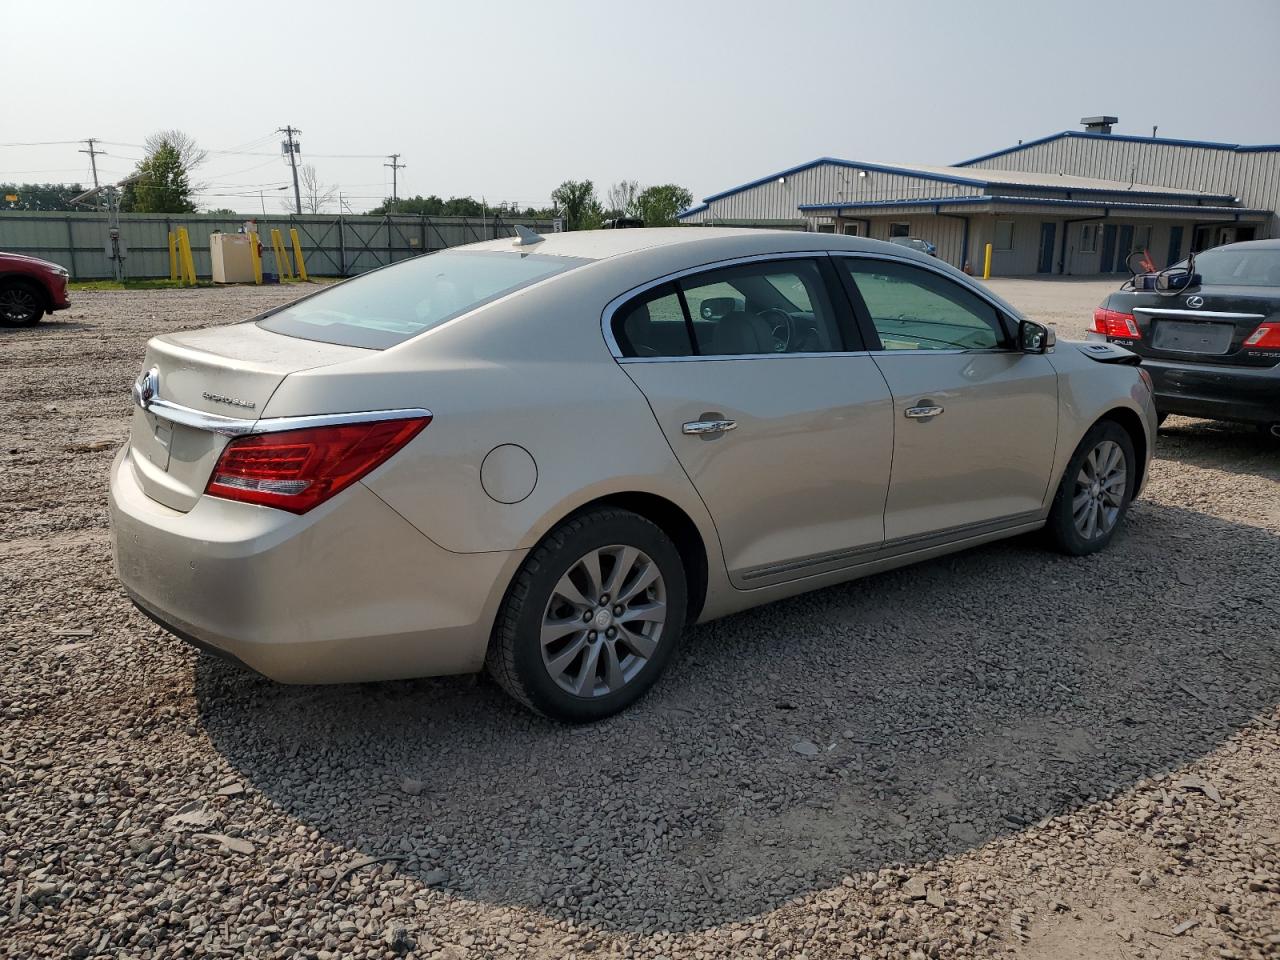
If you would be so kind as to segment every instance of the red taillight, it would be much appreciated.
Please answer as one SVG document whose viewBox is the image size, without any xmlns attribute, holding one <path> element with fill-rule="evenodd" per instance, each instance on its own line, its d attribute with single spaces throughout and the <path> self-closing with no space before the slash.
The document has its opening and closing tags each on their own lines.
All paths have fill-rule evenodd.
<svg viewBox="0 0 1280 960">
<path fill-rule="evenodd" d="M 1243 347 L 1280 348 L 1280 322 L 1264 322 L 1244 341 Z"/>
<path fill-rule="evenodd" d="M 1141 335 L 1133 315 L 1099 307 L 1094 310 L 1094 332 L 1101 333 L 1109 337 L 1129 339 L 1141 339 Z"/>
<path fill-rule="evenodd" d="M 206 488 L 207 495 L 273 507 L 302 514 L 350 486 L 392 456 L 425 427 L 432 417 L 422 417 L 316 427 L 250 435 L 234 439 L 224 448 Z"/>
</svg>

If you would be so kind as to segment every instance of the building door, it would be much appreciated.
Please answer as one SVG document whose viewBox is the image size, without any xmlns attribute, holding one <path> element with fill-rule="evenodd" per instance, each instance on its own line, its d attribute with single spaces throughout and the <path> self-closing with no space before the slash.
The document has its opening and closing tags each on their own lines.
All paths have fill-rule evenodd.
<svg viewBox="0 0 1280 960">
<path fill-rule="evenodd" d="M 1039 255 L 1037 269 L 1037 273 L 1051 273 L 1053 268 L 1053 258 L 1056 236 L 1056 223 L 1050 222 L 1042 222 L 1041 227 Z"/>
<path fill-rule="evenodd" d="M 1130 254 L 1133 252 L 1134 230 L 1133 224 L 1119 226 L 1116 256 L 1116 261 L 1110 272 L 1128 272 L 1127 262 Z"/>
<path fill-rule="evenodd" d="M 1166 266 L 1170 266 L 1178 262 L 1181 258 L 1181 252 L 1184 229 L 1181 225 L 1171 227 L 1168 251 L 1166 262 Z"/>
<path fill-rule="evenodd" d="M 1104 273 L 1113 272 L 1115 255 L 1117 229 L 1115 224 L 1105 224 L 1103 231 L 1103 239 L 1101 256 L 1099 264 L 1099 272 Z"/>
</svg>

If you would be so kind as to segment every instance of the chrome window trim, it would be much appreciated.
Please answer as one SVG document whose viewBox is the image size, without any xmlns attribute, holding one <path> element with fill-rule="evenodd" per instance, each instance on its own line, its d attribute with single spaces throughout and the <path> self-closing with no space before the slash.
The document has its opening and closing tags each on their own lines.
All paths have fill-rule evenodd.
<svg viewBox="0 0 1280 960">
<path fill-rule="evenodd" d="M 914 267 L 933 273 L 967 290 L 992 307 L 999 316 L 1004 316 L 1017 323 L 1026 318 L 1010 312 L 1010 308 L 993 299 L 986 291 L 964 275 L 959 278 L 931 264 L 876 252 L 850 251 L 832 251 L 828 254 L 833 258 L 882 260 Z M 1022 353 L 1016 347 L 1008 348 L 970 348 L 969 349 L 951 348 L 936 350 L 890 350 L 886 349 L 869 351 L 874 355 L 969 353 Z"/>
<path fill-rule="evenodd" d="M 432 416 L 431 412 L 423 408 L 410 408 L 256 419 L 234 418 L 202 411 L 159 398 L 153 398 L 144 404 L 135 399 L 135 404 L 145 412 L 177 424 L 231 437 L 278 432 L 303 428 L 333 426 Z"/>
<path fill-rule="evenodd" d="M 1203 310 L 1153 307 L 1134 307 L 1132 312 L 1147 315 L 1161 315 L 1194 318 L 1200 318 L 1252 320 L 1265 320 L 1268 315 L 1252 313 L 1207 311 Z"/>
<path fill-rule="evenodd" d="M 812 259 L 829 255 L 830 250 L 820 249 L 805 251 L 790 251 L 778 253 L 750 255 L 702 264 L 671 273 L 637 286 L 612 299 L 606 306 L 602 315 L 601 327 L 606 344 L 613 357 L 620 362 L 651 361 L 698 361 L 724 359 L 761 359 L 767 357 L 783 358 L 805 356 L 850 356 L 848 352 L 837 352 L 814 354 L 792 354 L 784 353 L 741 355 L 705 355 L 645 358 L 624 356 L 613 334 L 612 327 L 613 318 L 619 308 L 632 299 L 656 287 L 696 274 L 758 262 L 794 259 Z"/>
<path fill-rule="evenodd" d="M 796 359 L 865 357 L 871 355 L 867 350 L 853 351 L 778 353 L 716 355 L 687 355 L 667 357 L 616 357 L 618 364 L 683 362 L 702 361 L 721 362 L 728 361 L 773 359 Z"/>
</svg>

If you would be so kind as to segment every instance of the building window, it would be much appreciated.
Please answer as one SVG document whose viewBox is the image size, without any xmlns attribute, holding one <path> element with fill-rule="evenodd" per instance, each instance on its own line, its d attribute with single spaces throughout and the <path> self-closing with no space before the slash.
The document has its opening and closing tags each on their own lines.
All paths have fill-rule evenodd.
<svg viewBox="0 0 1280 960">
<path fill-rule="evenodd" d="M 843 234 L 847 236 L 860 236 L 860 225 L 855 223 L 847 223 L 843 225 Z"/>
<path fill-rule="evenodd" d="M 910 237 L 910 227 L 909 223 L 903 222 L 898 222 L 889 224 L 889 238 L 900 237 Z"/>
<path fill-rule="evenodd" d="M 817 232 L 821 234 L 833 234 L 835 230 L 834 224 L 825 224 L 818 224 L 817 228 Z"/>
<path fill-rule="evenodd" d="M 1097 253 L 1098 224 L 1085 224 L 1081 226 L 1080 253 Z"/>
<path fill-rule="evenodd" d="M 1153 229 L 1151 225 L 1137 226 L 1134 228 L 1133 251 L 1147 251 L 1150 249 Z"/>
<path fill-rule="evenodd" d="M 995 232 L 994 245 L 996 250 L 1003 251 L 1009 251 L 1013 249 L 1014 237 L 1014 221 L 1008 220 L 997 220 L 995 224 Z"/>
</svg>

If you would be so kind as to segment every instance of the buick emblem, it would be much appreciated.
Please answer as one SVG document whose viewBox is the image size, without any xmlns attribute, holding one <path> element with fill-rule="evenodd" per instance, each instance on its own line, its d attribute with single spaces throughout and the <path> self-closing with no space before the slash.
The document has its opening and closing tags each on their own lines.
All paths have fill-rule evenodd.
<svg viewBox="0 0 1280 960">
<path fill-rule="evenodd" d="M 1198 309 L 1204 305 L 1204 300 L 1202 296 L 1196 295 L 1188 296 L 1185 302 L 1187 306 L 1194 309 Z"/>
<path fill-rule="evenodd" d="M 160 384 L 160 375 L 157 367 L 153 367 L 139 375 L 132 388 L 133 397 L 136 404 L 145 410 L 150 405 L 151 401 L 158 397 Z"/>
</svg>

